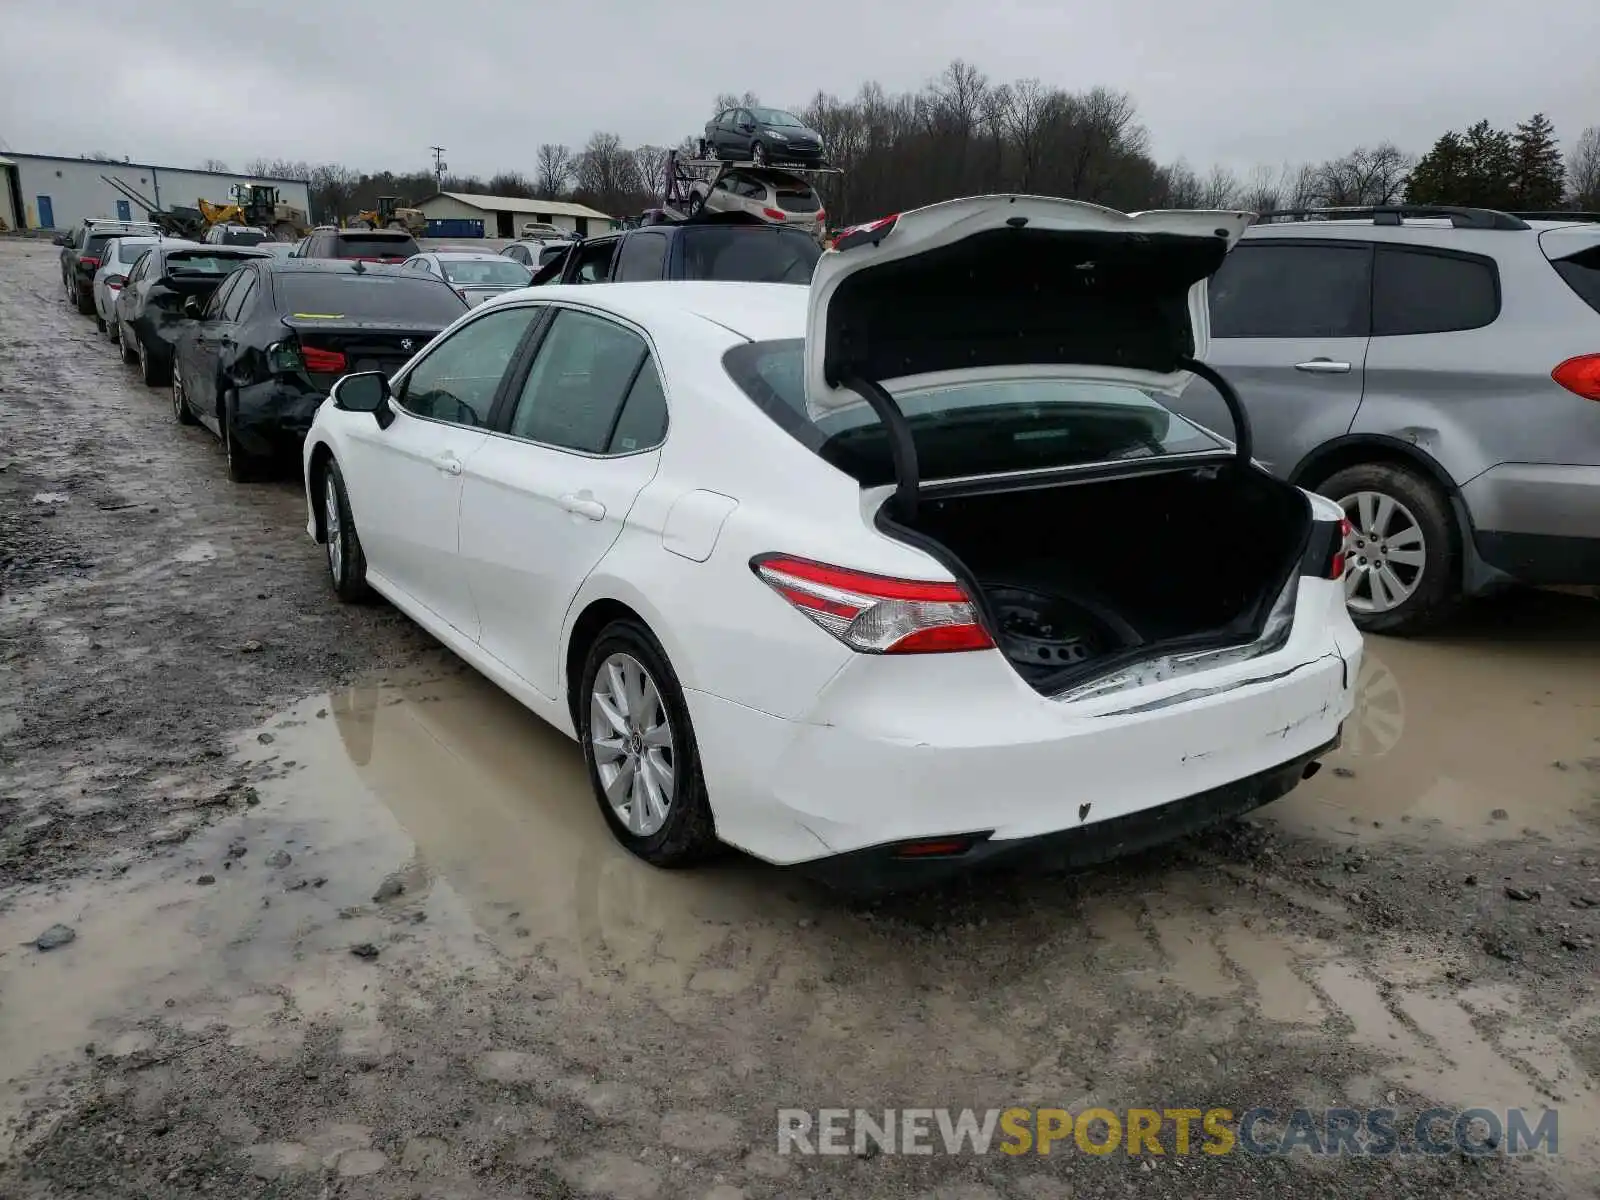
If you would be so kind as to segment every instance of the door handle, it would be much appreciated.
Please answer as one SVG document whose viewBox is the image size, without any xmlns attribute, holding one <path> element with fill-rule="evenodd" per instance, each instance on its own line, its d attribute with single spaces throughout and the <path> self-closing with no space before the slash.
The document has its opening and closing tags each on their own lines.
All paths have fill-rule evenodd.
<svg viewBox="0 0 1600 1200">
<path fill-rule="evenodd" d="M 1295 364 L 1295 369 L 1303 372 L 1317 374 L 1342 374 L 1351 372 L 1351 364 L 1347 362 L 1339 362 L 1323 357 L 1318 357 L 1307 361 Z"/>
<path fill-rule="evenodd" d="M 603 520 L 606 514 L 606 507 L 591 496 L 570 493 L 560 497 L 559 502 L 566 511 L 593 521 Z"/>
<path fill-rule="evenodd" d="M 463 468 L 463 463 L 451 452 L 446 452 L 434 458 L 433 462 L 437 469 L 444 473 L 455 476 L 461 475 Z"/>
</svg>

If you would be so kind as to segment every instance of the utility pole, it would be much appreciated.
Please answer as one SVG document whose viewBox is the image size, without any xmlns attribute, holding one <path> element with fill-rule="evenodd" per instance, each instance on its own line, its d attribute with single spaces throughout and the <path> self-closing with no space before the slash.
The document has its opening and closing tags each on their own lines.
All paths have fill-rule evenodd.
<svg viewBox="0 0 1600 1200">
<path fill-rule="evenodd" d="M 436 179 L 436 189 L 442 189 L 443 176 L 449 165 L 444 162 L 442 156 L 445 151 L 445 147 L 431 146 L 430 149 L 434 157 L 434 172 Z"/>
</svg>

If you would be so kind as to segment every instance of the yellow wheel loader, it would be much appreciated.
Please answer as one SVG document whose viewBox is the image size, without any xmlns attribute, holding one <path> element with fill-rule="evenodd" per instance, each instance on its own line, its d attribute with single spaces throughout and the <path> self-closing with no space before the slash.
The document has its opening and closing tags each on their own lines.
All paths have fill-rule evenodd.
<svg viewBox="0 0 1600 1200">
<path fill-rule="evenodd" d="M 416 238 L 426 233 L 426 217 L 420 209 L 405 207 L 397 196 L 383 196 L 378 198 L 376 209 L 361 211 L 351 223 L 353 227 L 374 229 L 381 228 L 404 230 Z"/>
</svg>

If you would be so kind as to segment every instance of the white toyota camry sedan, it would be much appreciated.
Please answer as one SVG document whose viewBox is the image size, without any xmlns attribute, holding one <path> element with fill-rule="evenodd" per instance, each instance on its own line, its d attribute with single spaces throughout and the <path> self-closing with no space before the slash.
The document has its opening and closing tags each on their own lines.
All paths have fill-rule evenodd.
<svg viewBox="0 0 1600 1200">
<path fill-rule="evenodd" d="M 846 231 L 810 284 L 648 283 L 522 289 L 472 309 L 394 375 L 347 375 L 319 411 L 303 449 L 311 536 L 325 545 L 333 589 L 347 601 L 378 591 L 532 711 L 579 741 L 601 812 L 625 847 L 661 867 L 689 862 L 720 842 L 858 886 L 896 886 L 1028 850 L 1076 866 L 1165 840 L 1276 799 L 1316 769 L 1350 711 L 1362 646 L 1343 601 L 1343 516 L 1334 504 L 1274 479 L 1251 460 L 1249 430 L 1232 390 L 1203 364 L 1208 334 L 1204 287 L 1250 218 L 1223 212 L 1121 213 L 1060 199 L 991 196 L 942 203 Z M 1234 401 L 1232 440 L 1186 422 L 1160 404 L 1198 373 Z"/>
</svg>

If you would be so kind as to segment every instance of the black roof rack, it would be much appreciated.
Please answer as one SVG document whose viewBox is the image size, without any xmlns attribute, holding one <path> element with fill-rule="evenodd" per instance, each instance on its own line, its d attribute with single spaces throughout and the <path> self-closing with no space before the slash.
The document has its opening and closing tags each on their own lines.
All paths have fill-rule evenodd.
<svg viewBox="0 0 1600 1200">
<path fill-rule="evenodd" d="M 1525 220 L 1587 222 L 1600 222 L 1600 212 L 1571 211 L 1563 210 L 1547 210 L 1545 211 L 1520 211 L 1507 214 Z"/>
<path fill-rule="evenodd" d="M 1451 206 L 1405 205 L 1304 208 L 1272 211 L 1258 215 L 1256 223 L 1262 224 L 1298 221 L 1371 219 L 1375 225 L 1400 225 L 1405 218 L 1421 219 L 1448 219 L 1454 228 L 1507 231 L 1526 231 L 1529 227 L 1521 216 L 1492 209 Z"/>
</svg>

